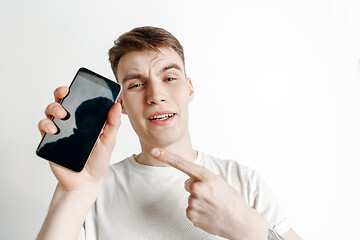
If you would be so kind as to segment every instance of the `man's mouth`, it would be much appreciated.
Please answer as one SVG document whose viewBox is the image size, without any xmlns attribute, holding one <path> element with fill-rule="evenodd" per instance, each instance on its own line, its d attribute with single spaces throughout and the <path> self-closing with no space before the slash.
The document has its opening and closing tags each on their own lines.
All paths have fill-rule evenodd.
<svg viewBox="0 0 360 240">
<path fill-rule="evenodd" d="M 175 116 L 175 114 L 173 113 L 168 113 L 166 114 L 156 115 L 149 118 L 149 120 L 157 120 L 161 121 L 164 120 L 169 119 Z"/>
</svg>

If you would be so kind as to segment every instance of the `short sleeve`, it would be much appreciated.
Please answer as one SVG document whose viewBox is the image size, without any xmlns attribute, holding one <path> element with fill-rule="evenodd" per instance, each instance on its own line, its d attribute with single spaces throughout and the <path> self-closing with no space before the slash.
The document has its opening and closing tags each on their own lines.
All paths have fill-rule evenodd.
<svg viewBox="0 0 360 240">
<path fill-rule="evenodd" d="M 249 176 L 247 184 L 248 196 L 248 204 L 264 217 L 275 231 L 280 235 L 291 229 L 291 222 L 286 216 L 283 210 L 279 204 L 276 198 L 270 190 L 268 186 L 265 182 L 256 171 L 251 170 L 251 172 L 249 172 Z"/>
</svg>

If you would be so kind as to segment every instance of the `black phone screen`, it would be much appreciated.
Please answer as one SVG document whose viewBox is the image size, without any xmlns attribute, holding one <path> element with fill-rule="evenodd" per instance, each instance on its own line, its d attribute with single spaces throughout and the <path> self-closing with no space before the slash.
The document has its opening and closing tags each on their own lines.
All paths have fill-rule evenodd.
<svg viewBox="0 0 360 240">
<path fill-rule="evenodd" d="M 80 68 L 70 86 L 68 95 L 62 100 L 61 104 L 69 114 L 63 119 L 52 118 L 58 130 L 55 135 L 47 134 L 44 135 L 36 151 L 37 155 L 50 161 L 76 172 L 80 172 L 83 168 L 98 138 L 107 119 L 108 112 L 118 97 L 120 90 L 120 85 L 85 68 Z"/>
</svg>

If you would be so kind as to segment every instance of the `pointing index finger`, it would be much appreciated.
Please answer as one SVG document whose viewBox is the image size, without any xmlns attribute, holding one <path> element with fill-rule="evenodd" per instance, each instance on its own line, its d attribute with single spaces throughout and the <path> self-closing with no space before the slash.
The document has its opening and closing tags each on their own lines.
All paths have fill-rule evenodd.
<svg viewBox="0 0 360 240">
<path fill-rule="evenodd" d="M 189 176 L 189 177 L 193 177 L 199 180 L 201 180 L 206 179 L 209 173 L 209 171 L 203 167 L 193 163 L 177 155 L 161 149 L 155 148 L 151 150 L 151 152 L 153 156 L 154 157 L 160 161 L 161 161 L 183 172 Z"/>
</svg>

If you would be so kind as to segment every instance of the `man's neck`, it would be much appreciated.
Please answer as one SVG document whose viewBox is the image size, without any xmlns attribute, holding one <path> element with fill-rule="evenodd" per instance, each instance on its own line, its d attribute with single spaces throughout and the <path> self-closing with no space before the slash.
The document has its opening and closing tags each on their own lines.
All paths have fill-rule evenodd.
<svg viewBox="0 0 360 240">
<path fill-rule="evenodd" d="M 152 157 L 151 152 L 151 150 L 155 147 L 159 147 L 172 153 L 180 156 L 187 160 L 192 162 L 196 159 L 197 155 L 197 151 L 194 150 L 191 143 L 190 138 L 186 138 L 182 141 L 178 141 L 175 143 L 163 146 L 158 146 L 154 144 L 147 144 L 141 141 L 140 141 L 142 152 L 139 154 L 135 156 L 135 160 L 139 163 L 144 165 L 155 166 L 168 166 L 167 164 L 163 163 Z"/>
</svg>

